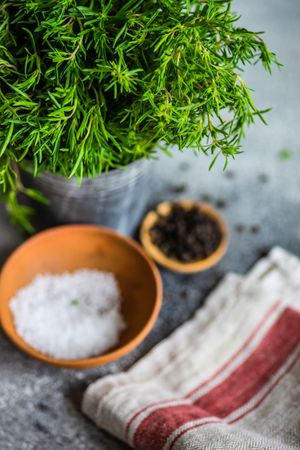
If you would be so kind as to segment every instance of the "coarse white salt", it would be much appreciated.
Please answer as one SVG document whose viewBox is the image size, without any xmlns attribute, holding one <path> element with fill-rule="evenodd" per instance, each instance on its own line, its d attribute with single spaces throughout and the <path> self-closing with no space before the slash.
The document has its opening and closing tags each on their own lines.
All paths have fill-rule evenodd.
<svg viewBox="0 0 300 450">
<path fill-rule="evenodd" d="M 121 331 L 126 327 L 120 311 L 121 301 L 121 293 L 115 276 L 111 273 L 90 269 L 81 269 L 70 273 L 65 273 L 56 275 L 48 274 L 37 275 L 30 284 L 19 290 L 11 301 L 10 306 L 14 319 L 17 332 L 27 343 L 37 350 L 47 355 L 61 359 L 79 359 L 99 355 L 105 352 L 118 344 Z"/>
</svg>

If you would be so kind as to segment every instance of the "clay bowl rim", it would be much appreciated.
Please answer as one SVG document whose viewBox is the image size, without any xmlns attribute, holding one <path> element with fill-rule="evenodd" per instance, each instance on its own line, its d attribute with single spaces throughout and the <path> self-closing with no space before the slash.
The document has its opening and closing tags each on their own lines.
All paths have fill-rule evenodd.
<svg viewBox="0 0 300 450">
<path fill-rule="evenodd" d="M 82 224 L 78 225 L 63 225 L 44 230 L 29 238 L 17 247 L 8 258 L 4 264 L 0 274 L 0 324 L 4 332 L 15 345 L 26 354 L 48 364 L 60 367 L 74 369 L 82 369 L 102 366 L 111 362 L 117 360 L 126 355 L 138 346 L 150 332 L 154 325 L 158 316 L 161 307 L 163 295 L 163 290 L 161 277 L 158 269 L 154 263 L 139 244 L 129 237 L 125 236 L 118 232 L 105 227 L 87 224 Z M 65 233 L 71 229 L 80 232 L 84 232 L 90 230 L 94 230 L 101 233 L 123 241 L 135 251 L 139 253 L 146 262 L 154 278 L 156 287 L 156 295 L 152 312 L 142 330 L 126 344 L 102 355 L 86 358 L 69 360 L 56 358 L 46 355 L 36 350 L 28 344 L 17 334 L 12 315 L 6 312 L 3 316 L 4 301 L 2 299 L 1 287 L 6 271 L 11 270 L 8 268 L 21 251 L 35 243 L 57 233 Z M 11 331 L 7 324 L 13 325 Z"/>
<path fill-rule="evenodd" d="M 140 231 L 140 239 L 143 246 L 147 253 L 158 263 L 162 266 L 179 273 L 194 273 L 206 270 L 212 267 L 218 263 L 227 251 L 229 240 L 228 228 L 221 214 L 214 207 L 207 203 L 186 199 L 174 201 L 165 201 L 158 204 L 155 209 L 152 210 L 147 213 L 142 223 Z M 185 263 L 168 257 L 154 244 L 150 236 L 150 230 L 158 218 L 158 214 L 166 215 L 174 204 L 178 204 L 187 209 L 195 206 L 202 210 L 206 214 L 217 222 L 221 232 L 221 240 L 219 245 L 215 251 L 207 258 Z"/>
</svg>

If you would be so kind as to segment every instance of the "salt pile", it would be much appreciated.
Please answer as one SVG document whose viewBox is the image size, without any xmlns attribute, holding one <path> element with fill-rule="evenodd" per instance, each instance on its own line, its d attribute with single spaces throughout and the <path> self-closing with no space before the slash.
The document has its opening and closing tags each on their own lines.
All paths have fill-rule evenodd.
<svg viewBox="0 0 300 450">
<path fill-rule="evenodd" d="M 118 344 L 121 331 L 126 327 L 120 311 L 121 299 L 121 293 L 116 279 L 112 273 L 86 269 L 81 269 L 71 273 L 65 273 L 57 275 L 45 274 L 38 275 L 30 284 L 18 291 L 10 303 L 10 307 L 13 314 L 17 332 L 29 345 L 43 353 L 59 359 L 79 359 L 101 354 Z"/>
</svg>

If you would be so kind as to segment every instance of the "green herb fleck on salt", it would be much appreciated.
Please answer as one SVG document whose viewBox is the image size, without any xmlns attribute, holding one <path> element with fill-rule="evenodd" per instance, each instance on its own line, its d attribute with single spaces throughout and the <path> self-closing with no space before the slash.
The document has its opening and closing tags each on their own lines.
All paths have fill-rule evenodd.
<svg viewBox="0 0 300 450">
<path fill-rule="evenodd" d="M 285 148 L 281 150 L 280 150 L 278 154 L 279 158 L 283 161 L 285 161 L 290 160 L 293 156 L 293 151 L 291 149 Z"/>
</svg>

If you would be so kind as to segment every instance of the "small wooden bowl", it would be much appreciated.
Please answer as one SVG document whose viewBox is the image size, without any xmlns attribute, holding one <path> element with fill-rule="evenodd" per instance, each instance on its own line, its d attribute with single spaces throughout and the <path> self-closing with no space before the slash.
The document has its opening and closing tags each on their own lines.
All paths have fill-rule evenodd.
<svg viewBox="0 0 300 450">
<path fill-rule="evenodd" d="M 163 202 L 158 205 L 156 209 L 149 212 L 144 219 L 141 228 L 140 235 L 140 239 L 147 253 L 158 263 L 167 268 L 180 273 L 193 273 L 203 271 L 208 269 L 215 265 L 222 258 L 226 251 L 228 246 L 228 232 L 227 227 L 222 217 L 215 208 L 206 203 L 202 203 L 189 200 L 181 200 L 174 202 Z M 154 244 L 151 238 L 150 230 L 158 219 L 160 215 L 167 216 L 169 213 L 174 203 L 178 204 L 187 209 L 197 206 L 204 213 L 216 221 L 221 231 L 222 237 L 218 248 L 207 258 L 190 262 L 183 262 L 170 258 L 160 250 L 160 248 Z"/>
<path fill-rule="evenodd" d="M 125 237 L 114 231 L 93 225 L 69 225 L 50 229 L 40 233 L 29 239 L 12 254 L 3 267 L 0 279 L 0 315 L 2 326 L 7 335 L 19 348 L 28 354 L 42 361 L 58 366 L 79 369 L 103 365 L 120 358 L 135 348 L 146 336 L 150 331 L 154 324 L 160 309 L 162 298 L 162 285 L 160 275 L 155 265 L 139 245 L 129 238 Z M 119 283 L 123 298 L 122 311 L 127 327 L 121 335 L 119 345 L 107 353 L 86 359 L 70 360 L 55 359 L 39 352 L 26 343 L 16 332 L 12 314 L 9 307 L 9 302 L 18 290 L 32 281 L 35 276 L 40 273 L 50 273 L 57 274 L 67 271 L 73 271 L 80 268 L 91 268 L 114 273 Z"/>
</svg>

